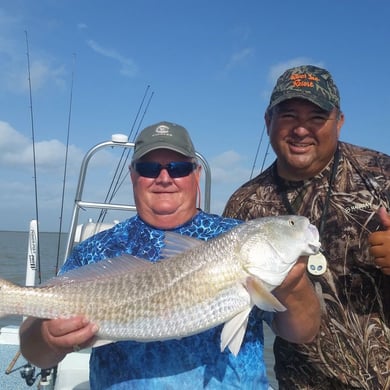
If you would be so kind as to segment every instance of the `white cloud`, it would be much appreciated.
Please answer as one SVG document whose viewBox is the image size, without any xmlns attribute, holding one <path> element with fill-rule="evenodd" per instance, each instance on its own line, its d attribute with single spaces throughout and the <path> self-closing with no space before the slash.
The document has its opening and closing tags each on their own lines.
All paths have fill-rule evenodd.
<svg viewBox="0 0 390 390">
<path fill-rule="evenodd" d="M 237 52 L 233 53 L 225 67 L 225 72 L 227 72 L 236 67 L 244 63 L 250 58 L 254 55 L 254 49 L 249 47 L 241 50 Z"/>
<path fill-rule="evenodd" d="M 25 53 L 28 51 L 30 66 L 30 75 L 32 87 L 36 90 L 40 89 L 46 86 L 53 88 L 53 84 L 61 88 L 65 86 L 65 70 L 63 65 L 56 64 L 56 60 L 52 58 L 50 54 L 40 49 L 33 46 L 31 50 L 27 50 L 27 44 L 29 40 L 28 32 L 24 31 L 26 22 L 22 17 L 9 14 L 0 7 L 0 88 L 2 92 L 11 92 L 17 94 L 21 93 L 25 94 L 29 87 L 28 60 Z"/>
<path fill-rule="evenodd" d="M 124 57 L 114 49 L 106 48 L 103 47 L 93 40 L 87 40 L 87 45 L 93 50 L 97 53 L 106 57 L 114 60 L 118 62 L 121 66 L 120 73 L 126 76 L 131 77 L 135 76 L 137 72 L 137 67 L 135 63 L 132 59 Z"/>
<path fill-rule="evenodd" d="M 213 158 L 212 162 L 216 165 L 224 165 L 226 164 L 231 165 L 235 164 L 240 161 L 242 161 L 242 157 L 236 152 L 232 150 L 229 150 Z"/>
<path fill-rule="evenodd" d="M 27 194 L 31 194 L 31 186 L 27 183 L 19 181 L 13 180 L 7 180 L 2 183 L 2 193 L 1 195 L 2 201 L 15 203 L 16 202 L 18 198 L 22 198 Z"/>
<path fill-rule="evenodd" d="M 20 133 L 5 121 L 0 121 L 0 180 L 2 184 L 2 190 L 0 194 L 0 213 L 3 217 L 3 222 L 7 229 L 23 226 L 34 216 L 34 202 L 35 196 L 32 147 L 31 140 Z M 36 179 L 41 222 L 44 230 L 55 230 L 60 208 L 62 193 L 66 145 L 55 139 L 35 141 L 36 163 Z M 104 201 L 120 151 L 115 154 L 109 149 L 105 149 L 93 155 L 90 161 L 90 169 L 86 177 L 83 199 Z M 81 164 L 85 152 L 73 145 L 69 145 L 65 198 L 65 205 L 66 225 L 70 217 Z M 131 191 L 129 175 L 126 165 L 124 175 L 124 184 L 116 199 L 119 203 L 125 203 L 131 200 Z"/>
<path fill-rule="evenodd" d="M 0 64 L 0 87 L 7 91 L 19 94 L 21 93 L 25 94 L 29 89 L 29 76 L 31 81 L 31 86 L 34 90 L 38 90 L 48 86 L 52 89 L 54 84 L 63 90 L 66 83 L 65 78 L 66 73 L 64 65 L 54 65 L 52 61 L 43 56 L 30 60 L 29 73 L 28 70 L 28 63 L 26 57 L 16 54 L 11 42 L 8 40 L 8 47 L 3 47 L 3 59 Z"/>
<path fill-rule="evenodd" d="M 18 147 L 20 145 L 24 145 L 28 144 L 28 139 L 24 136 L 18 132 L 7 122 L 0 120 L 0 159 L 6 149 L 13 151 L 13 149 Z"/>
<path fill-rule="evenodd" d="M 28 77 L 30 77 L 31 83 L 31 88 L 36 91 L 43 88 L 49 84 L 51 89 L 55 85 L 62 89 L 66 86 L 65 75 L 65 70 L 64 66 L 60 66 L 56 67 L 45 60 L 41 59 L 39 60 L 35 60 L 30 63 L 30 74 L 28 74 L 28 70 L 26 70 L 27 64 L 24 68 L 10 72 L 8 85 L 10 90 L 11 89 L 24 93 L 29 90 L 29 82 Z"/>
<path fill-rule="evenodd" d="M 32 87 L 35 89 L 39 89 L 49 83 L 52 88 L 54 82 L 59 88 L 64 88 L 66 84 L 64 77 L 66 73 L 63 65 L 56 67 L 43 60 L 37 60 L 32 62 L 30 71 Z"/>
<path fill-rule="evenodd" d="M 223 153 L 213 158 L 210 163 L 212 171 L 212 182 L 215 184 L 224 184 L 241 183 L 249 177 L 248 169 L 244 168 L 245 159 L 236 152 L 232 150 Z"/>
<path fill-rule="evenodd" d="M 21 169 L 27 167 L 31 169 L 33 162 L 33 146 L 31 140 L 15 130 L 8 122 L 0 121 L 0 166 L 14 169 L 18 167 Z M 58 140 L 43 140 L 35 143 L 36 165 L 43 171 L 62 171 L 63 169 L 66 150 L 66 146 Z M 68 153 L 70 165 L 70 169 L 74 171 L 80 164 L 82 157 L 82 151 L 74 146 L 70 145 L 68 149 Z"/>
</svg>

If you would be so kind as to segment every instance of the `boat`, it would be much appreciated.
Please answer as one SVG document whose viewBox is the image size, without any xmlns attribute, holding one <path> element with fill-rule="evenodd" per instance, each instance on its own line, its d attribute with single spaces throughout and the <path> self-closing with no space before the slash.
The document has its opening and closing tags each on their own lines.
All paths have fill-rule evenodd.
<svg viewBox="0 0 390 390">
<path fill-rule="evenodd" d="M 56 367 L 42 370 L 34 366 L 24 359 L 19 350 L 19 324 L 2 327 L 0 331 L 0 348 L 1 352 L 0 365 L 0 388 L 12 390 L 28 388 L 33 386 L 38 389 L 59 390 L 89 390 L 89 364 L 90 348 L 69 354 Z M 116 210 L 129 214 L 137 212 L 134 204 L 115 203 L 111 200 L 100 202 L 85 199 L 85 181 L 89 173 L 91 159 L 97 153 L 109 149 L 120 149 L 122 153 L 131 152 L 134 148 L 134 143 L 128 141 L 128 136 L 121 134 L 113 134 L 110 140 L 102 142 L 92 147 L 85 155 L 82 162 L 79 175 L 64 258 L 66 259 L 75 245 L 96 233 L 111 227 L 119 221 L 106 222 L 99 220 L 95 222 L 92 218 L 88 218 L 86 223 L 80 223 L 80 211 L 99 210 L 104 214 L 108 211 Z M 35 273 L 37 269 L 37 254 L 39 245 L 37 221 L 32 219 L 30 226 L 27 253 L 26 278 L 26 285 L 32 286 L 35 282 Z M 201 153 L 196 152 L 197 157 L 203 169 L 201 188 L 203 202 L 202 209 L 210 213 L 211 179 L 211 171 L 208 162 Z M 126 159 L 119 164 L 127 167 Z"/>
</svg>

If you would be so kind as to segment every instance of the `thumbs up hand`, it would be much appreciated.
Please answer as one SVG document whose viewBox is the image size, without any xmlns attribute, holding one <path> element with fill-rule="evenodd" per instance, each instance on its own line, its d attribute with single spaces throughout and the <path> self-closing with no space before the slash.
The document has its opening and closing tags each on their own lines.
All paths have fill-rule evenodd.
<svg viewBox="0 0 390 390">
<path fill-rule="evenodd" d="M 379 267 L 383 273 L 390 276 L 390 214 L 387 213 L 385 207 L 381 207 L 378 212 L 379 217 L 384 228 L 384 230 L 375 232 L 370 234 L 369 239 L 370 249 L 370 253 L 374 258 L 374 262 L 378 269 Z"/>
</svg>

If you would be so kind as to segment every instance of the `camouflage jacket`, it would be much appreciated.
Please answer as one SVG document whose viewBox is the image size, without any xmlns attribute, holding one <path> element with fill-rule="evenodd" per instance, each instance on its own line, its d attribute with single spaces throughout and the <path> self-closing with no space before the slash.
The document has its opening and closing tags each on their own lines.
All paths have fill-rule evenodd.
<svg viewBox="0 0 390 390">
<path fill-rule="evenodd" d="M 390 389 L 390 276 L 386 276 L 375 268 L 369 254 L 368 235 L 382 228 L 376 212 L 381 204 L 389 210 L 390 196 L 390 157 L 382 153 L 341 142 L 339 142 L 340 158 L 334 182 L 331 189 L 324 229 L 320 238 L 328 263 L 327 272 L 320 276 L 309 275 L 322 304 L 322 319 L 321 330 L 313 343 L 303 345 L 291 344 L 277 337 L 275 341 L 275 371 L 281 389 Z M 312 179 L 299 182 L 285 182 L 277 176 L 275 163 L 262 173 L 239 188 L 228 201 L 223 215 L 246 220 L 264 216 L 288 213 L 280 193 L 284 191 L 295 213 L 306 216 L 318 227 L 324 208 L 333 164 L 332 160 L 323 171 Z"/>
</svg>

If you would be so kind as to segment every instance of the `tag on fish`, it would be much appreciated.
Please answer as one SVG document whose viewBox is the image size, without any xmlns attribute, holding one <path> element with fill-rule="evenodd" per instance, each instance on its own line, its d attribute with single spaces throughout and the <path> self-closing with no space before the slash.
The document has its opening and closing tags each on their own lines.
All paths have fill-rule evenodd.
<svg viewBox="0 0 390 390">
<path fill-rule="evenodd" d="M 309 256 L 307 267 L 308 272 L 312 275 L 319 276 L 325 273 L 327 268 L 327 261 L 324 255 L 320 252 L 319 253 Z"/>
</svg>

